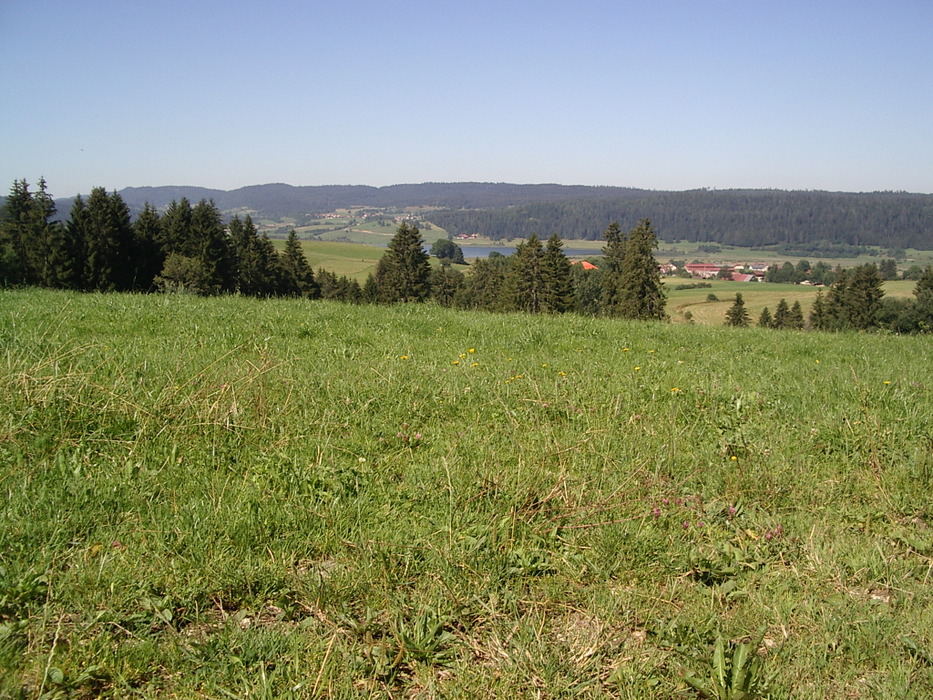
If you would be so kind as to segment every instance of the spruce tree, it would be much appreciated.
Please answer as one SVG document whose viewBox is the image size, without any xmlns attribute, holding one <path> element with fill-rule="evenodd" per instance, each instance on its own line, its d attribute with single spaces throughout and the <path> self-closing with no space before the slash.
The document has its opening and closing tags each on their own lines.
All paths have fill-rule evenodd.
<svg viewBox="0 0 933 700">
<path fill-rule="evenodd" d="M 504 299 L 506 309 L 532 313 L 539 313 L 545 310 L 544 249 L 536 234 L 531 234 L 528 239 L 518 245 L 516 251 L 510 258 L 511 264 L 505 280 Z"/>
<path fill-rule="evenodd" d="M 933 331 L 933 267 L 927 266 L 925 270 L 917 282 L 913 291 L 915 299 L 916 323 L 916 327 L 918 331 L 928 333 Z"/>
<path fill-rule="evenodd" d="M 838 330 L 850 327 L 850 309 L 848 303 L 848 287 L 850 275 L 848 270 L 837 267 L 834 277 L 834 281 L 827 295 L 825 305 L 825 329 Z"/>
<path fill-rule="evenodd" d="M 544 287 L 542 305 L 542 311 L 550 313 L 562 313 L 572 310 L 575 302 L 573 281 L 570 261 L 563 252 L 561 239 L 554 233 L 549 238 L 545 247 L 542 263 L 542 269 L 544 281 Z"/>
<path fill-rule="evenodd" d="M 666 301 L 660 275 L 660 269 L 654 257 L 654 251 L 657 246 L 657 238 L 649 220 L 645 219 L 630 232 L 625 243 L 625 250 L 618 285 L 621 296 L 618 307 L 619 315 L 624 318 L 644 320 L 661 320 L 666 318 L 665 307 Z"/>
<path fill-rule="evenodd" d="M 33 200 L 27 180 L 15 180 L 3 208 L 3 216 L 0 222 L 0 260 L 2 281 L 7 284 L 33 284 L 37 281 L 32 269 L 29 247 L 33 238 L 32 232 Z"/>
<path fill-rule="evenodd" d="M 191 235 L 191 226 L 192 208 L 188 199 L 184 197 L 177 201 L 173 200 L 168 206 L 162 216 L 158 242 L 161 247 L 163 258 L 173 253 L 193 258 L 198 257 L 198 249 Z"/>
<path fill-rule="evenodd" d="M 67 275 L 66 271 L 70 266 L 63 228 L 55 219 L 56 212 L 54 201 L 47 191 L 45 179 L 40 177 L 37 193 L 31 193 L 26 179 L 15 181 L 5 203 L 3 216 L 0 222 L 0 281 L 15 284 L 35 284 L 54 287 L 63 285 L 60 278 Z"/>
<path fill-rule="evenodd" d="M 764 307 L 759 317 L 757 325 L 761 328 L 773 328 L 773 320 L 770 311 L 768 307 Z"/>
<path fill-rule="evenodd" d="M 477 258 L 471 262 L 470 273 L 467 277 L 464 285 L 458 292 L 453 303 L 459 308 L 498 311 L 504 309 L 503 296 L 503 291 L 510 258 L 505 256 L 491 257 L 485 259 Z"/>
<path fill-rule="evenodd" d="M 431 293 L 429 256 L 424 249 L 424 242 L 417 227 L 403 222 L 390 242 L 385 253 L 379 260 L 374 277 L 379 289 L 379 300 L 387 303 L 402 302 L 420 302 L 426 300 Z"/>
<path fill-rule="evenodd" d="M 282 267 L 285 274 L 286 285 L 289 294 L 294 294 L 309 298 L 316 298 L 319 294 L 319 290 L 314 278 L 313 272 L 305 256 L 300 242 L 294 229 L 290 229 L 282 257 Z"/>
<path fill-rule="evenodd" d="M 378 303 L 379 299 L 379 290 L 373 273 L 369 273 L 361 289 L 363 303 Z"/>
<path fill-rule="evenodd" d="M 268 297 L 283 294 L 296 294 L 298 289 L 290 284 L 279 256 L 270 240 L 264 235 L 260 236 L 250 216 L 241 221 L 237 215 L 228 223 L 230 247 L 233 260 L 234 279 L 233 287 L 238 293 L 248 296 Z"/>
<path fill-rule="evenodd" d="M 336 274 L 323 268 L 319 268 L 314 275 L 319 287 L 321 298 L 327 300 L 334 300 L 338 299 L 339 290 L 338 286 L 338 282 Z"/>
<path fill-rule="evenodd" d="M 48 192 L 45 179 L 40 177 L 37 192 L 33 195 L 31 216 L 33 243 L 31 247 L 35 257 L 32 264 L 37 284 L 48 287 L 57 287 L 68 286 L 73 276 L 73 267 L 70 259 L 71 251 L 65 236 L 65 229 L 59 221 L 54 220 L 57 213 L 53 198 Z"/>
<path fill-rule="evenodd" d="M 458 292 L 464 283 L 464 275 L 460 272 L 452 268 L 450 262 L 444 260 L 441 265 L 440 269 L 435 269 L 432 273 L 431 281 L 432 289 L 432 297 L 439 305 L 447 307 L 452 306 L 455 298 Z M 364 288 L 364 296 L 367 294 Z"/>
<path fill-rule="evenodd" d="M 102 186 L 92 190 L 86 204 L 86 219 L 83 228 L 85 237 L 84 244 L 83 284 L 86 289 L 104 291 L 114 290 L 125 291 L 132 287 L 133 267 L 132 263 L 133 231 L 128 208 L 118 193 L 108 194 Z"/>
<path fill-rule="evenodd" d="M 781 298 L 779 301 L 774 315 L 772 327 L 778 329 L 786 329 L 791 327 L 790 322 L 790 310 L 785 298 Z"/>
<path fill-rule="evenodd" d="M 828 330 L 828 320 L 822 290 L 818 290 L 810 311 L 809 318 L 810 327 L 816 330 Z"/>
<path fill-rule="evenodd" d="M 884 295 L 882 287 L 883 281 L 875 264 L 869 263 L 854 268 L 848 284 L 846 303 L 850 325 L 853 329 L 866 330 L 877 326 L 877 317 L 881 307 L 881 300 Z"/>
<path fill-rule="evenodd" d="M 621 306 L 623 296 L 621 286 L 621 277 L 625 255 L 627 236 L 621 229 L 617 222 L 612 222 L 604 233 L 606 244 L 603 248 L 603 258 L 601 269 L 603 273 L 601 277 L 602 286 L 601 301 L 602 312 L 607 315 L 614 316 L 621 315 Z"/>
<path fill-rule="evenodd" d="M 234 290 L 236 281 L 235 272 L 235 261 L 220 213 L 213 201 L 201 199 L 191 212 L 188 246 L 184 248 L 193 252 L 193 256 L 200 264 L 203 270 L 203 280 L 204 288 L 200 291 L 205 294 L 216 294 Z"/>
<path fill-rule="evenodd" d="M 797 330 L 802 330 L 804 327 L 804 318 L 801 304 L 799 300 L 795 300 L 790 310 L 788 317 L 788 327 Z"/>
<path fill-rule="evenodd" d="M 133 262 L 134 272 L 133 288 L 142 291 L 150 291 L 153 287 L 155 279 L 164 266 L 164 254 L 159 243 L 161 236 L 161 221 L 158 213 L 155 208 L 147 202 L 144 206 L 142 211 L 133 223 Z"/>
<path fill-rule="evenodd" d="M 726 316 L 725 325 L 736 327 L 748 327 L 750 321 L 748 312 L 746 309 L 741 293 L 736 293 L 734 304 L 727 311 Z"/>
</svg>

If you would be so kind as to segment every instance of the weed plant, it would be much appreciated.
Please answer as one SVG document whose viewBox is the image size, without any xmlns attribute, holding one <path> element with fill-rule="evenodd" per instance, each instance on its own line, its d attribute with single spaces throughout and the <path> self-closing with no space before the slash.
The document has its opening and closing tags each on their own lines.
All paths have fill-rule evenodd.
<svg viewBox="0 0 933 700">
<path fill-rule="evenodd" d="M 334 303 L 179 296 L 89 295 L 31 290 L 0 292 L 0 696 L 9 697 L 509 697 L 933 697 L 933 409 L 930 338 L 861 334 L 823 334 L 459 312 L 428 305 L 350 307 Z"/>
</svg>

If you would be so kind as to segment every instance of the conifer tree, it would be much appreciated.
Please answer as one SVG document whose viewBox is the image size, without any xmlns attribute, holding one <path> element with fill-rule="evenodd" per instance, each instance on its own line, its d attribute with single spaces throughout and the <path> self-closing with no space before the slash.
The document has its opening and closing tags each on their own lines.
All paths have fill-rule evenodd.
<svg viewBox="0 0 933 700">
<path fill-rule="evenodd" d="M 16 284 L 38 284 L 48 286 L 61 286 L 59 279 L 62 268 L 68 266 L 66 247 L 64 243 L 62 226 L 54 220 L 56 212 L 54 201 L 47 191 L 45 179 L 40 177 L 37 193 L 31 193 L 26 179 L 15 181 L 7 198 L 0 227 L 0 281 Z"/>
<path fill-rule="evenodd" d="M 14 181 L 3 208 L 3 215 L 0 221 L 0 271 L 0 281 L 9 284 L 30 284 L 35 282 L 35 277 L 32 272 L 28 248 L 31 240 L 33 200 L 28 183 L 24 179 Z"/>
<path fill-rule="evenodd" d="M 881 307 L 881 300 L 884 295 L 882 287 L 883 281 L 875 264 L 869 263 L 854 268 L 848 284 L 846 301 L 850 326 L 856 329 L 865 330 L 875 327 L 877 323 L 877 317 Z"/>
<path fill-rule="evenodd" d="M 798 330 L 802 330 L 804 327 L 804 318 L 801 304 L 799 300 L 795 300 L 793 305 L 791 307 L 788 317 L 788 328 Z"/>
<path fill-rule="evenodd" d="M 192 208 L 188 199 L 184 197 L 177 201 L 173 200 L 168 206 L 162 216 L 158 242 L 165 258 L 172 253 L 194 258 L 198 256 L 198 250 L 191 236 L 191 226 Z"/>
<path fill-rule="evenodd" d="M 601 267 L 603 273 L 601 277 L 602 285 L 601 303 L 602 311 L 605 315 L 616 316 L 621 315 L 621 307 L 623 295 L 621 285 L 621 278 L 626 248 L 627 234 L 623 233 L 617 222 L 612 222 L 604 233 L 606 244 L 603 248 L 603 261 Z"/>
<path fill-rule="evenodd" d="M 230 247 L 233 260 L 234 279 L 233 288 L 242 295 L 265 297 L 283 295 L 298 295 L 297 281 L 291 280 L 285 272 L 284 263 L 266 235 L 259 234 L 250 216 L 246 215 L 245 221 L 236 216 L 228 223 Z"/>
<path fill-rule="evenodd" d="M 531 234 L 528 238 L 517 246 L 516 251 L 510 258 L 510 267 L 505 279 L 504 300 L 506 309 L 532 313 L 544 312 L 545 294 L 544 249 L 536 234 Z"/>
<path fill-rule="evenodd" d="M 768 307 L 764 307 L 759 317 L 757 325 L 762 328 L 773 328 L 773 320 L 770 311 Z"/>
<path fill-rule="evenodd" d="M 773 318 L 772 327 L 778 329 L 786 329 L 791 327 L 790 322 L 790 310 L 785 298 L 781 298 L 779 301 Z"/>
<path fill-rule="evenodd" d="M 816 330 L 827 330 L 828 326 L 828 320 L 822 290 L 818 290 L 810 311 L 809 318 L 810 327 Z"/>
<path fill-rule="evenodd" d="M 571 265 L 569 260 L 562 250 L 562 243 L 558 235 L 554 234 L 547 240 L 542 261 L 542 268 L 544 283 L 542 306 L 542 311 L 550 313 L 564 313 L 574 308 L 574 290 Z"/>
<path fill-rule="evenodd" d="M 184 250 L 194 252 L 193 257 L 199 262 L 203 270 L 204 288 L 201 292 L 207 294 L 216 294 L 234 290 L 235 282 L 235 264 L 221 215 L 214 202 L 202 199 L 191 210 L 189 237 L 189 244 Z"/>
<path fill-rule="evenodd" d="M 657 238 L 649 220 L 645 219 L 630 232 L 625 243 L 625 250 L 618 282 L 618 286 L 621 296 L 618 307 L 619 315 L 624 318 L 644 320 L 661 320 L 666 318 L 665 307 L 666 300 L 660 276 L 660 269 L 654 257 L 654 251 L 657 246 Z"/>
<path fill-rule="evenodd" d="M 933 332 L 933 266 L 927 266 L 922 275 L 918 280 L 913 291 L 915 299 L 914 304 L 916 312 L 916 330 L 928 333 Z"/>
<path fill-rule="evenodd" d="M 36 282 L 42 286 L 55 287 L 67 286 L 67 282 L 72 276 L 72 267 L 70 259 L 70 247 L 66 241 L 64 228 L 60 222 L 54 220 L 57 212 L 52 196 L 48 193 L 45 178 L 40 178 L 37 192 L 33 195 L 31 220 L 34 243 L 31 247 L 35 256 L 32 264 L 36 277 Z"/>
<path fill-rule="evenodd" d="M 385 253 L 378 262 L 374 277 L 379 290 L 380 301 L 388 303 L 401 302 L 422 302 L 430 296 L 430 271 L 429 256 L 425 251 L 422 237 L 417 227 L 403 222 L 390 242 Z"/>
<path fill-rule="evenodd" d="M 447 307 L 452 306 L 455 298 L 458 292 L 464 283 L 464 275 L 460 272 L 452 268 L 449 261 L 443 260 L 440 269 L 436 269 L 432 271 L 431 283 L 432 287 L 432 298 L 436 300 L 439 305 Z M 366 291 L 364 288 L 364 298 Z"/>
<path fill-rule="evenodd" d="M 294 229 L 290 229 L 282 257 L 282 266 L 285 276 L 288 293 L 310 298 L 317 298 L 319 290 L 314 278 L 313 272 L 305 256 L 300 242 Z"/>
<path fill-rule="evenodd" d="M 108 194 L 102 186 L 92 190 L 87 202 L 87 214 L 84 246 L 85 256 L 83 270 L 84 286 L 88 289 L 103 291 L 113 290 L 126 291 L 132 287 L 133 267 L 132 258 L 133 236 L 129 210 L 119 193 Z"/>
<path fill-rule="evenodd" d="M 162 237 L 161 230 L 161 221 L 158 213 L 155 208 L 147 202 L 142 211 L 133 223 L 134 288 L 141 291 L 150 291 L 153 287 L 155 279 L 164 266 L 165 255 L 159 243 Z"/>
<path fill-rule="evenodd" d="M 734 304 L 727 310 L 725 325 L 736 327 L 748 327 L 750 321 L 748 312 L 745 307 L 741 293 L 736 293 Z"/>
<path fill-rule="evenodd" d="M 458 292 L 453 303 L 459 308 L 495 311 L 504 310 L 503 291 L 510 257 L 500 256 L 490 256 L 486 259 L 476 258 L 471 263 L 471 268 L 464 285 Z"/>
<path fill-rule="evenodd" d="M 373 273 L 369 273 L 361 289 L 362 298 L 361 300 L 365 303 L 378 303 L 379 299 L 379 290 Z"/>
<path fill-rule="evenodd" d="M 833 283 L 826 297 L 825 310 L 826 321 L 825 325 L 826 329 L 838 330 L 850 327 L 850 310 L 848 304 L 848 287 L 850 275 L 848 270 L 837 267 Z"/>
<path fill-rule="evenodd" d="M 315 274 L 315 278 L 319 286 L 321 298 L 327 300 L 337 300 L 339 296 L 339 288 L 336 274 L 323 268 L 319 268 Z"/>
</svg>

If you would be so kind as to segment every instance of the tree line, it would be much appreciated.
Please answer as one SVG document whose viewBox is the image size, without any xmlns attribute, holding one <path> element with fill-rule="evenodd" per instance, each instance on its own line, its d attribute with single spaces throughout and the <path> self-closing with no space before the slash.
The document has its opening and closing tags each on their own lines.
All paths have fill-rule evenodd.
<svg viewBox="0 0 933 700">
<path fill-rule="evenodd" d="M 227 225 L 214 203 L 203 199 L 194 206 L 186 198 L 172 202 L 161 215 L 148 203 L 134 221 L 120 195 L 96 187 L 87 198 L 75 198 L 67 222 L 58 221 L 54 203 L 42 179 L 34 193 L 24 179 L 14 182 L 0 218 L 0 283 L 11 285 L 32 285 L 88 291 L 185 291 L 201 294 L 239 293 L 251 296 L 317 296 L 320 290 L 293 230 L 281 255 L 267 237 L 259 234 L 250 217 L 234 217 Z"/>
<path fill-rule="evenodd" d="M 435 246 L 443 264 L 432 269 L 419 228 L 403 221 L 366 283 L 320 269 L 314 274 L 292 229 L 281 254 L 268 237 L 258 232 L 251 218 L 234 216 L 226 225 L 215 203 L 203 199 L 193 206 L 186 198 L 171 202 L 162 214 L 147 203 L 134 221 L 120 194 L 95 187 L 87 199 L 75 198 L 67 222 L 60 221 L 43 179 L 33 193 L 25 180 L 15 181 L 0 217 L 0 284 L 32 285 L 90 291 L 190 292 L 205 295 L 232 293 L 261 297 L 284 296 L 331 299 L 357 303 L 435 302 L 456 308 L 535 313 L 579 313 L 629 319 L 661 320 L 667 318 L 665 296 L 656 259 L 657 235 L 651 222 L 644 218 L 626 233 L 618 222 L 611 222 L 603 233 L 605 244 L 599 269 L 571 265 L 556 234 L 544 241 L 532 232 L 510 257 L 495 253 L 473 262 L 468 276 L 453 267 L 458 246 Z M 867 264 L 848 270 L 837 268 L 826 296 L 819 291 L 809 315 L 809 327 L 816 330 L 883 329 L 906 333 L 933 331 L 933 269 L 928 268 L 919 276 L 913 299 L 884 298 L 882 274 L 877 265 Z M 766 308 L 758 324 L 772 328 L 802 328 L 804 315 L 797 302 L 789 309 L 784 301 L 773 315 Z M 728 325 L 750 325 L 739 294 L 727 317 Z M 773 273 L 803 274 L 799 267 L 786 266 Z"/>
<path fill-rule="evenodd" d="M 585 270 L 572 264 L 563 251 L 561 239 L 556 234 L 543 241 L 534 232 L 518 245 L 514 254 L 507 256 L 493 252 L 487 259 L 474 259 L 466 276 L 443 259 L 440 268 L 432 270 L 418 229 L 405 223 L 401 225 L 373 274 L 363 287 L 363 299 L 381 302 L 418 301 L 433 299 L 442 305 L 465 309 L 534 313 L 563 313 L 573 311 L 628 319 L 659 320 L 666 318 L 666 299 L 660 277 L 660 269 L 653 255 L 658 240 L 651 224 L 647 219 L 626 234 L 615 222 L 605 232 L 605 257 L 601 270 Z"/>
<path fill-rule="evenodd" d="M 233 218 L 227 224 L 213 201 L 203 199 L 193 205 L 185 198 L 171 201 L 162 214 L 147 202 L 134 220 L 120 194 L 96 187 L 87 198 L 75 198 L 67 221 L 60 221 L 43 179 L 34 193 L 24 179 L 14 182 L 0 218 L 0 284 L 31 285 L 87 291 L 187 292 L 208 295 L 235 293 L 251 296 L 295 296 L 375 303 L 419 302 L 430 299 L 456 308 L 551 313 L 577 311 L 631 319 L 665 319 L 665 298 L 653 252 L 658 243 L 654 229 L 646 219 L 626 234 L 615 222 L 606 231 L 606 258 L 602 271 L 574 271 L 556 234 L 544 242 L 532 233 L 511 256 L 494 255 L 474 262 L 468 276 L 449 264 L 462 260 L 456 244 L 434 245 L 442 266 L 433 270 L 419 229 L 403 221 L 373 272 L 363 283 L 322 269 L 313 272 L 292 229 L 281 254 L 266 235 L 259 234 L 250 216 Z"/>
</svg>

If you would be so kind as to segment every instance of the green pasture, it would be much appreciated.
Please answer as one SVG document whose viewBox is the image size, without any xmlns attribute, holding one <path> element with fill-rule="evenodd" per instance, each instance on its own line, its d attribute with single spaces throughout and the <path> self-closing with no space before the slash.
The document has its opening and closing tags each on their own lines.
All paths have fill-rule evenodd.
<svg viewBox="0 0 933 700">
<path fill-rule="evenodd" d="M 717 280 L 696 280 L 677 278 L 665 278 L 664 282 L 668 297 L 667 310 L 673 323 L 688 322 L 687 312 L 691 313 L 690 322 L 701 325 L 719 325 L 724 323 L 727 311 L 734 303 L 736 293 L 741 293 L 752 324 L 756 323 L 762 310 L 766 307 L 773 313 L 782 297 L 790 307 L 797 301 L 802 305 L 805 319 L 817 294 L 821 289 L 825 297 L 828 289 L 804 285 L 764 283 L 747 283 Z M 887 281 L 882 287 L 886 295 L 896 297 L 912 297 L 916 281 Z M 677 290 L 675 286 L 701 283 L 710 283 L 710 287 Z M 711 294 L 715 296 L 716 300 L 708 299 Z"/>
<path fill-rule="evenodd" d="M 374 271 L 377 263 L 385 251 L 384 247 L 355 243 L 328 241 L 315 241 L 301 240 L 302 249 L 308 261 L 314 271 L 322 267 L 339 275 L 345 275 L 360 282 L 364 281 L 369 274 Z M 273 244 L 280 250 L 284 250 L 285 244 L 285 239 L 273 239 Z"/>
<path fill-rule="evenodd" d="M 430 305 L 356 306 L 327 302 L 6 290 L 0 301 L 0 697 L 525 698 L 920 698 L 933 696 L 933 350 L 928 337 L 787 332 L 680 324 L 459 312 Z"/>
</svg>

